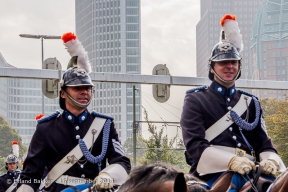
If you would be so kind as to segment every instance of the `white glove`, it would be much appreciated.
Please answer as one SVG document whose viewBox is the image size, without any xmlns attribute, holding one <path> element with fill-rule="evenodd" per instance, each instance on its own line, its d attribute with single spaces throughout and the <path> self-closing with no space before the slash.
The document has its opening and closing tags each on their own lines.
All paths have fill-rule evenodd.
<svg viewBox="0 0 288 192">
<path fill-rule="evenodd" d="M 242 175 L 247 174 L 253 169 L 254 171 L 256 168 L 254 162 L 245 157 L 241 157 L 235 156 L 230 160 L 228 167 L 231 170 L 237 172 Z"/>
<path fill-rule="evenodd" d="M 263 167 L 262 172 L 264 174 L 268 175 L 270 174 L 275 175 L 278 170 L 279 170 L 279 165 L 275 160 L 269 159 L 264 159 L 266 160 L 262 160 L 260 163 L 261 166 Z"/>
<path fill-rule="evenodd" d="M 100 172 L 98 176 L 95 178 L 93 188 L 94 189 L 100 190 L 109 189 L 113 187 L 113 180 L 108 173 L 102 172 Z"/>
</svg>

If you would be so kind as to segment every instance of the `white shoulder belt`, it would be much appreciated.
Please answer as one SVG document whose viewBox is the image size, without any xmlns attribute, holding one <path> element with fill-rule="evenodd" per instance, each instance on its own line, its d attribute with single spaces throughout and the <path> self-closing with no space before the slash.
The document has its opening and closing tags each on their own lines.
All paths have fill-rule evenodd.
<svg viewBox="0 0 288 192">
<path fill-rule="evenodd" d="M 13 185 L 9 185 L 11 186 L 4 192 L 11 192 L 15 189 L 18 184 L 18 182 L 15 182 L 19 180 L 20 176 L 21 173 L 20 172 L 16 180 L 15 178 L 13 183 L 11 184 Z"/>
<path fill-rule="evenodd" d="M 209 142 L 215 138 L 219 135 L 232 124 L 234 123 L 230 115 L 230 111 L 229 111 L 220 119 L 216 122 L 210 127 L 205 131 L 205 139 L 209 141 Z M 243 94 L 241 94 L 241 96 L 238 102 L 237 103 L 231 110 L 235 111 L 240 117 L 247 109 L 247 105 L 249 106 L 252 99 L 252 97 L 247 96 Z M 247 102 L 247 104 L 245 103 Z"/>
<path fill-rule="evenodd" d="M 45 179 L 41 182 L 39 189 L 41 189 L 45 186 L 47 188 L 55 181 L 65 172 L 72 166 L 77 162 L 75 161 L 74 161 L 67 163 L 68 158 L 72 157 L 70 156 L 74 156 L 77 158 L 75 159 L 80 159 L 83 155 L 78 143 L 78 145 L 73 149 L 54 166 L 47 175 Z M 95 118 L 85 136 L 83 140 L 89 150 L 93 144 L 93 143 L 98 137 L 107 119 L 96 117 Z M 96 134 L 94 136 L 94 140 L 92 143 L 93 138 L 92 129 L 96 130 Z"/>
</svg>

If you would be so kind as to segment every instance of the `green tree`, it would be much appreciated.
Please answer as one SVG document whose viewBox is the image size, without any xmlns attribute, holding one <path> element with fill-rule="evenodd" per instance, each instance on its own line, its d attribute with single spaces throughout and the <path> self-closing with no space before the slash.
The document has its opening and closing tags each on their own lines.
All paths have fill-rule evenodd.
<svg viewBox="0 0 288 192">
<path fill-rule="evenodd" d="M 140 140 L 146 144 L 146 148 L 144 156 L 138 161 L 142 164 L 146 164 L 153 163 L 159 161 L 167 162 L 173 165 L 178 166 L 184 158 L 183 152 L 182 150 L 182 155 L 175 151 L 177 143 L 176 142 L 177 136 L 173 137 L 170 141 L 168 138 L 168 136 L 163 134 L 164 127 L 163 127 L 159 130 L 157 130 L 156 126 L 149 122 L 148 115 L 148 114 L 145 108 L 143 108 L 144 110 L 144 119 L 147 121 L 148 125 L 148 130 L 151 135 L 148 139 L 144 139 L 144 138 L 140 136 L 139 139 Z"/>
<path fill-rule="evenodd" d="M 26 151 L 27 150 L 25 146 L 22 144 L 22 140 L 21 138 L 14 128 L 11 127 L 4 118 L 0 116 L 0 147 L 1 145 L 0 152 L 0 168 L 2 168 L 5 164 L 6 157 L 11 153 L 12 149 L 12 141 L 17 141 L 19 145 L 19 157 L 22 157 Z M 3 171 L 3 169 L 0 170 L 2 173 Z"/>
<path fill-rule="evenodd" d="M 288 164 L 288 101 L 287 96 L 284 100 L 268 99 L 266 98 L 261 100 L 261 103 L 265 119 L 267 131 L 273 142 L 273 143 L 277 149 L 279 154 L 286 165 Z"/>
<path fill-rule="evenodd" d="M 126 156 L 130 158 L 131 162 L 133 162 L 133 138 L 129 137 L 125 142 L 123 146 L 125 154 L 126 154 Z M 138 136 L 136 147 L 136 160 L 138 165 L 139 163 L 139 161 L 138 161 L 144 154 L 145 153 L 144 148 L 146 147 L 145 143 L 138 139 L 140 138 Z"/>
<path fill-rule="evenodd" d="M 180 161 L 178 165 L 178 166 L 183 172 L 187 172 L 188 173 L 191 167 L 189 167 L 191 166 L 187 164 L 186 159 L 184 153 L 186 149 L 184 143 L 182 139 L 181 139 L 177 142 L 178 150 L 175 151 L 176 155 L 181 157 Z"/>
</svg>

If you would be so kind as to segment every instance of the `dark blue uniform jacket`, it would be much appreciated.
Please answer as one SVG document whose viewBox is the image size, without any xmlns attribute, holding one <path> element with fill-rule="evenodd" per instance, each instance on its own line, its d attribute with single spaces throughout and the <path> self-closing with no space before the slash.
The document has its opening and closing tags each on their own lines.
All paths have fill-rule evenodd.
<svg viewBox="0 0 288 192">
<path fill-rule="evenodd" d="M 20 172 L 21 171 L 16 171 L 13 173 L 9 172 L 8 170 L 7 173 L 0 176 L 0 192 L 4 192 L 13 184 L 15 179 L 18 179 Z M 16 192 L 17 188 L 16 186 L 12 191 L 12 192 Z"/>
<path fill-rule="evenodd" d="M 218 145 L 236 148 L 237 147 L 245 151 L 251 155 L 251 150 L 245 142 L 239 130 L 238 126 L 234 123 L 210 142 L 205 139 L 205 131 L 228 112 L 228 107 L 234 107 L 240 98 L 242 93 L 238 90 L 236 90 L 234 86 L 229 89 L 226 88 L 213 81 L 209 88 L 198 91 L 187 91 L 184 103 L 181 119 L 181 124 L 184 143 L 186 147 L 190 162 L 192 164 L 190 172 L 204 180 L 208 180 L 214 176 L 214 174 L 210 174 L 200 177 L 196 170 L 198 162 L 204 150 L 211 145 Z M 242 130 L 244 135 L 256 153 L 256 158 L 259 162 L 259 154 L 264 151 L 268 151 L 277 152 L 272 143 L 270 138 L 267 134 L 261 109 L 261 117 L 256 128 L 251 131 Z M 249 106 L 249 124 L 255 120 L 255 106 L 253 100 L 252 100 Z M 247 110 L 241 117 L 245 119 L 247 112 Z M 213 162 L 213 159 L 209 160 Z M 234 139 L 236 135 L 236 140 Z"/>
<path fill-rule="evenodd" d="M 30 144 L 27 157 L 25 160 L 23 171 L 21 175 L 21 180 L 32 180 L 32 182 L 27 184 L 31 186 L 35 190 L 39 187 L 40 183 L 36 180 L 41 180 L 46 165 L 48 172 L 49 171 L 78 144 L 78 140 L 75 136 L 79 135 L 82 140 L 93 121 L 95 116 L 90 113 L 86 110 L 80 116 L 76 117 L 67 111 L 65 111 L 57 116 L 43 122 L 39 123 L 40 119 Z M 106 161 L 110 164 L 119 164 L 129 173 L 131 168 L 130 161 L 122 152 L 122 154 L 116 151 L 112 143 L 112 138 L 119 142 L 118 134 L 112 122 L 110 129 L 110 133 L 108 146 L 106 155 L 102 162 L 102 171 L 106 166 Z M 63 175 L 67 175 L 77 177 L 82 177 L 93 180 L 98 174 L 98 165 L 87 162 L 82 169 L 79 164 L 76 163 L 66 171 Z M 97 156 L 101 153 L 102 149 L 103 128 L 93 146 L 92 155 Z M 60 191 L 69 186 L 53 183 L 46 191 Z M 81 160 L 85 159 L 83 156 Z"/>
</svg>

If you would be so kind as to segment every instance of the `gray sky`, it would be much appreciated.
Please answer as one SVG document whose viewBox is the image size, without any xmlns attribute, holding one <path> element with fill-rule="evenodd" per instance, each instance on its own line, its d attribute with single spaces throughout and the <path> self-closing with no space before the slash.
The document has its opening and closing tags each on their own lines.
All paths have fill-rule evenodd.
<svg viewBox="0 0 288 192">
<path fill-rule="evenodd" d="M 172 76 L 196 76 L 196 25 L 200 18 L 200 0 L 141 0 L 141 25 L 142 61 L 142 74 L 152 74 L 153 67 L 158 64 L 166 64 Z M 8 1 L 4 0 L 0 0 L 0 52 L 8 63 L 17 67 L 24 68 L 41 68 L 41 40 L 24 38 L 19 37 L 19 34 L 52 35 L 61 35 L 66 32 L 75 31 L 75 5 L 74 0 L 12 0 Z M 143 93 L 142 105 L 147 108 L 151 120 L 160 120 L 160 116 L 167 121 L 179 121 L 185 91 L 191 87 L 171 87 L 171 96 L 167 104 L 163 104 L 159 105 Z M 56 57 L 65 68 L 70 58 L 69 54 L 65 50 L 61 40 L 44 40 L 44 59 L 51 57 Z M 143 85 L 142 90 L 147 94 L 152 96 L 151 85 Z"/>
</svg>

